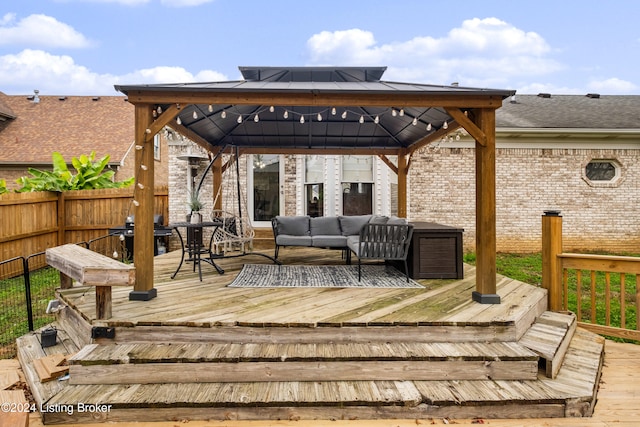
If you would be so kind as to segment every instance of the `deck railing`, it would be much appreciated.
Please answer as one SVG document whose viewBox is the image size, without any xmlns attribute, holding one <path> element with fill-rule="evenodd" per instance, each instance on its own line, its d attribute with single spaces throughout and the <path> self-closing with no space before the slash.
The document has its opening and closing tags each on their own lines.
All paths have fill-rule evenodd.
<svg viewBox="0 0 640 427">
<path fill-rule="evenodd" d="M 556 211 L 547 211 L 542 219 L 543 267 L 543 285 L 549 292 L 549 309 L 555 311 L 571 311 L 575 313 L 580 326 L 599 334 L 615 337 L 640 341 L 640 258 L 636 257 L 567 253 L 562 252 L 562 217 Z"/>
</svg>

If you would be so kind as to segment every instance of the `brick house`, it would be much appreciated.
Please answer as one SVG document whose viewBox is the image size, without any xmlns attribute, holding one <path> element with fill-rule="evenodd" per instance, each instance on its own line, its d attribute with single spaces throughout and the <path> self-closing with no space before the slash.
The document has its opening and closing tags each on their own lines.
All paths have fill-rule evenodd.
<svg viewBox="0 0 640 427">
<path fill-rule="evenodd" d="M 53 151 L 58 151 L 69 164 L 72 158 L 95 151 L 97 160 L 106 155 L 110 156 L 109 168 L 115 170 L 115 180 L 124 180 L 134 175 L 134 107 L 122 96 L 51 96 L 38 94 L 29 96 L 19 95 L 7 95 L 0 91 L 0 175 L 0 179 L 5 179 L 9 189 L 17 188 L 16 179 L 28 175 L 27 167 L 46 169 L 51 167 Z M 156 185 L 168 185 L 168 151 L 162 134 L 154 142 L 156 149 Z"/>
</svg>

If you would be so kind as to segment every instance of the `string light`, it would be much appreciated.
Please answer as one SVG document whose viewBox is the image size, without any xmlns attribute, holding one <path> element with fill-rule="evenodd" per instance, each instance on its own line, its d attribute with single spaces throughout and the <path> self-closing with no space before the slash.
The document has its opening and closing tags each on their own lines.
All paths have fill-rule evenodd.
<svg viewBox="0 0 640 427">
<path fill-rule="evenodd" d="M 335 107 L 332 107 L 331 111 L 331 115 L 335 116 L 337 113 L 337 111 Z"/>
<path fill-rule="evenodd" d="M 135 149 L 139 151 L 143 149 L 143 146 L 141 145 L 135 145 Z"/>
<path fill-rule="evenodd" d="M 213 105 L 209 104 L 208 106 L 208 110 L 211 114 L 213 111 Z"/>
<path fill-rule="evenodd" d="M 162 110 L 163 111 L 161 106 L 158 106 L 156 110 L 158 115 L 162 114 Z"/>
<path fill-rule="evenodd" d="M 198 117 L 197 111 L 194 110 L 192 115 L 193 119 L 197 119 Z"/>
<path fill-rule="evenodd" d="M 260 119 L 259 120 L 259 115 L 257 114 L 255 114 L 254 118 L 254 122 L 258 123 Z"/>
<path fill-rule="evenodd" d="M 269 108 L 269 110 L 272 114 L 275 110 L 275 108 L 272 104 Z"/>
<path fill-rule="evenodd" d="M 403 117 L 404 115 L 404 109 L 400 109 L 399 114 L 400 117 Z"/>
<path fill-rule="evenodd" d="M 284 119 L 288 119 L 288 111 L 286 110 L 284 110 L 283 117 Z"/>
<path fill-rule="evenodd" d="M 374 123 L 378 124 L 380 119 L 379 118 L 378 114 L 377 116 L 376 114 L 374 121 Z"/>
<path fill-rule="evenodd" d="M 179 126 L 180 124 L 181 126 L 182 122 L 179 116 L 178 116 L 176 120 L 176 122 Z"/>
<path fill-rule="evenodd" d="M 317 117 L 317 121 L 319 121 L 319 122 L 323 120 L 323 118 L 320 112 L 319 114 L 318 112 Z"/>
<path fill-rule="evenodd" d="M 305 123 L 305 120 L 304 115 L 301 115 L 300 118 L 300 123 L 303 124 Z"/>
<path fill-rule="evenodd" d="M 347 117 L 347 112 L 346 110 L 342 113 L 341 117 L 342 119 L 346 119 Z"/>
<path fill-rule="evenodd" d="M 363 115 L 361 115 L 359 121 L 360 124 L 364 123 L 365 120 Z"/>
<path fill-rule="evenodd" d="M 223 109 L 221 113 L 221 118 L 224 119 L 225 119 L 227 115 L 226 110 Z"/>
<path fill-rule="evenodd" d="M 140 168 L 145 171 L 149 169 L 148 168 L 146 165 L 142 164 L 141 164 Z"/>
<path fill-rule="evenodd" d="M 397 116 L 397 111 L 394 109 L 392 109 L 391 112 L 392 116 L 395 117 Z"/>
<path fill-rule="evenodd" d="M 144 190 L 144 185 L 141 183 L 137 183 L 138 188 L 142 190 L 143 188 Z"/>
<path fill-rule="evenodd" d="M 427 132 L 428 131 L 431 131 L 432 129 L 432 124 L 430 123 L 428 123 L 426 127 Z"/>
<path fill-rule="evenodd" d="M 243 120 L 241 115 L 239 115 L 237 119 L 237 123 L 240 123 L 238 124 L 242 123 Z"/>
<path fill-rule="evenodd" d="M 412 125 L 415 126 L 417 125 L 418 121 L 418 120 L 415 116 L 412 121 Z"/>
<path fill-rule="evenodd" d="M 444 121 L 442 128 L 444 129 L 448 129 L 448 125 L 447 121 Z"/>
<path fill-rule="evenodd" d="M 141 205 L 140 204 L 137 200 L 134 199 L 132 203 L 133 203 L 133 205 L 137 207 Z"/>
</svg>

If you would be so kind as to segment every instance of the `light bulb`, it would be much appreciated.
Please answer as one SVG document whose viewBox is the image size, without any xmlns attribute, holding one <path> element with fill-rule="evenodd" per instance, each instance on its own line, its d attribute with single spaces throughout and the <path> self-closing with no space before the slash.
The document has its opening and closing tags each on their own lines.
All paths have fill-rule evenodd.
<svg viewBox="0 0 640 427">
<path fill-rule="evenodd" d="M 145 171 L 149 169 L 148 168 L 146 165 L 142 164 L 140 167 L 141 167 L 141 169 Z"/>
<path fill-rule="evenodd" d="M 224 119 L 225 119 L 227 115 L 226 110 L 223 110 L 221 113 L 221 118 Z"/>
<path fill-rule="evenodd" d="M 257 113 L 254 117 L 254 122 L 257 122 L 255 123 L 259 122 L 259 116 Z"/>
<path fill-rule="evenodd" d="M 273 113 L 275 111 L 275 107 L 273 105 L 269 107 L 269 111 Z"/>
<path fill-rule="evenodd" d="M 156 110 L 157 112 L 157 114 L 162 114 L 162 110 L 163 111 L 161 106 L 158 106 Z"/>
<path fill-rule="evenodd" d="M 213 107 L 210 103 L 208 106 L 208 110 L 209 112 L 213 112 Z"/>
<path fill-rule="evenodd" d="M 396 117 L 397 115 L 397 111 L 394 109 L 391 110 L 392 117 Z"/>
<path fill-rule="evenodd" d="M 287 110 L 284 110 L 283 117 L 285 119 L 287 119 L 289 115 Z"/>
<path fill-rule="evenodd" d="M 137 183 L 137 187 L 140 189 L 144 189 L 144 185 L 141 183 Z"/>
<path fill-rule="evenodd" d="M 374 123 L 378 124 L 380 119 L 379 120 L 379 116 L 377 114 L 374 119 Z"/>
<path fill-rule="evenodd" d="M 305 120 L 304 115 L 301 115 L 300 119 L 300 123 L 303 124 L 305 123 Z"/>
<path fill-rule="evenodd" d="M 335 116 L 337 112 L 335 107 L 332 107 L 331 112 L 331 114 Z"/>
<path fill-rule="evenodd" d="M 359 120 L 359 123 L 362 123 L 360 124 L 364 123 L 365 119 L 364 121 L 364 117 L 362 114 Z"/>
<path fill-rule="evenodd" d="M 443 124 L 443 129 L 448 129 L 448 124 L 446 120 Z"/>
<path fill-rule="evenodd" d="M 399 116 L 402 116 L 400 117 L 404 116 L 404 109 L 400 109 L 399 114 Z"/>
<path fill-rule="evenodd" d="M 462 138 L 461 137 L 459 133 L 457 135 L 456 133 L 455 140 L 458 141 Z"/>
<path fill-rule="evenodd" d="M 176 122 L 179 126 L 180 124 L 181 126 L 182 122 L 179 116 L 178 116 L 176 120 Z"/>
<path fill-rule="evenodd" d="M 418 121 L 416 117 L 414 117 L 412 121 L 412 125 L 415 126 L 417 125 Z"/>
<path fill-rule="evenodd" d="M 237 123 L 242 123 L 242 117 L 240 114 L 237 119 Z"/>
<path fill-rule="evenodd" d="M 196 111 L 195 112 L 194 110 L 192 115 L 193 119 L 197 119 L 198 117 L 198 115 Z"/>
<path fill-rule="evenodd" d="M 155 119 L 156 118 L 158 114 L 157 114 L 156 110 L 154 110 L 152 111 L 152 115 Z"/>
<path fill-rule="evenodd" d="M 427 132 L 428 131 L 431 131 L 432 129 L 432 124 L 430 123 L 428 123 L 426 127 Z"/>
<path fill-rule="evenodd" d="M 134 206 L 138 207 L 140 204 L 137 200 L 134 199 L 133 202 L 132 202 Z"/>
<path fill-rule="evenodd" d="M 317 121 L 319 121 L 319 122 L 323 120 L 321 113 L 318 113 L 317 116 Z"/>
<path fill-rule="evenodd" d="M 119 252 L 115 251 L 113 253 L 113 258 L 116 259 L 118 258 L 118 253 Z"/>
<path fill-rule="evenodd" d="M 125 238 L 124 234 L 120 234 L 119 236 L 119 240 L 122 241 L 126 240 L 125 239 Z"/>
<path fill-rule="evenodd" d="M 151 130 L 148 128 L 146 128 L 145 131 L 146 134 L 151 134 Z"/>
<path fill-rule="evenodd" d="M 346 110 L 342 113 L 341 117 L 342 119 L 346 119 L 347 117 L 347 112 Z"/>
<path fill-rule="evenodd" d="M 143 149 L 143 146 L 141 145 L 135 145 L 135 149 L 139 151 Z"/>
</svg>

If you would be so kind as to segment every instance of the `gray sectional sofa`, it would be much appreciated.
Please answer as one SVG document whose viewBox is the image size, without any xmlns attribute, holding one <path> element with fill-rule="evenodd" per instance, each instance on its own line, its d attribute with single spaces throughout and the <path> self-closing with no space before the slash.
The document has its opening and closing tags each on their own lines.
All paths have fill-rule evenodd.
<svg viewBox="0 0 640 427">
<path fill-rule="evenodd" d="M 361 259 L 383 259 L 387 261 L 403 261 L 408 281 L 408 273 L 406 260 L 413 230 L 412 226 L 403 218 L 372 215 L 361 215 L 359 216 L 315 217 L 303 216 L 277 216 L 271 220 L 275 242 L 275 250 L 274 259 L 278 257 L 280 247 L 289 246 L 300 246 L 339 249 L 343 250 L 347 264 L 351 264 L 351 252 L 358 257 L 359 280 L 361 276 Z"/>
</svg>

